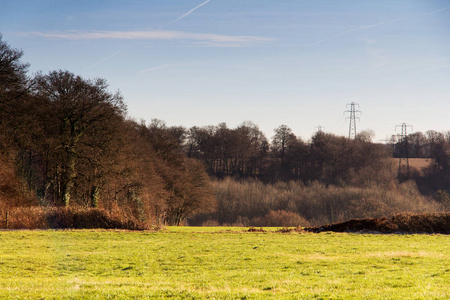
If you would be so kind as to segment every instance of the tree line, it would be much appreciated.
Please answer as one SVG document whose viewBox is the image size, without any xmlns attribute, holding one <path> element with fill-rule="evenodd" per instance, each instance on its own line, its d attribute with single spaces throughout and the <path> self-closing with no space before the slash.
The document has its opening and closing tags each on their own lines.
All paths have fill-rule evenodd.
<svg viewBox="0 0 450 300">
<path fill-rule="evenodd" d="M 187 156 L 200 160 L 204 163 L 209 174 L 219 178 L 230 176 L 240 178 L 257 178 L 267 182 L 298 180 L 305 182 L 319 181 L 329 184 L 342 184 L 346 183 L 359 184 L 357 180 L 364 181 L 364 176 L 369 180 L 378 180 L 374 177 L 363 174 L 378 174 L 385 168 L 388 160 L 392 155 L 390 148 L 384 145 L 372 143 L 367 132 L 363 132 L 354 140 L 324 132 L 317 132 L 308 143 L 296 136 L 288 126 L 282 125 L 275 129 L 270 143 L 256 125 L 250 122 L 245 122 L 235 128 L 228 128 L 224 122 L 216 126 L 194 127 L 187 130 L 181 135 L 183 148 Z"/>
<path fill-rule="evenodd" d="M 283 181 L 299 180 L 306 184 L 317 181 L 329 185 L 341 185 L 360 186 L 372 183 L 390 183 L 393 179 L 391 170 L 396 165 L 392 158 L 427 158 L 432 159 L 431 165 L 420 178 L 413 172 L 409 178 L 399 176 L 401 180 L 414 179 L 421 185 L 421 190 L 428 193 L 444 190 L 450 191 L 450 132 L 439 132 L 432 130 L 425 133 L 417 132 L 410 134 L 403 139 L 393 136 L 390 142 L 383 144 L 371 141 L 374 135 L 371 130 L 362 131 L 353 139 L 320 131 L 313 135 L 309 141 L 305 141 L 295 135 L 288 126 L 282 125 L 274 129 L 274 133 L 270 142 L 256 124 L 247 121 L 234 128 L 230 128 L 224 123 L 199 127 L 195 126 L 188 129 L 178 126 L 168 127 L 161 121 L 154 121 L 163 125 L 162 129 L 180 144 L 186 156 L 202 161 L 209 175 L 219 179 L 230 177 L 238 179 L 256 178 L 268 183 Z"/>
<path fill-rule="evenodd" d="M 393 136 L 391 142 L 392 147 L 393 145 L 394 156 L 399 157 L 406 154 L 412 158 L 435 158 L 441 156 L 441 154 L 447 150 L 446 148 L 450 142 L 450 131 L 444 132 L 438 132 L 434 130 L 429 130 L 424 133 L 422 132 L 416 132 L 409 134 L 403 139 Z"/>
<path fill-rule="evenodd" d="M 354 139 L 319 131 L 307 142 L 296 136 L 287 125 L 276 127 L 270 141 L 253 122 L 245 122 L 232 129 L 224 123 L 209 126 L 185 128 L 181 126 L 168 126 L 162 121 L 155 119 L 149 123 L 132 120 L 127 114 L 127 107 L 121 94 L 110 92 L 105 79 L 85 79 L 66 70 L 59 70 L 28 76 L 28 64 L 21 61 L 23 52 L 8 45 L 0 36 L 0 163 L 12 166 L 26 188 L 33 204 L 42 206 L 119 208 L 139 219 L 155 223 L 179 224 L 193 214 L 213 212 L 218 205 L 209 177 L 221 178 L 230 177 L 240 180 L 255 178 L 265 183 L 298 181 L 307 186 L 316 182 L 329 186 L 385 186 L 393 183 L 396 179 L 392 170 L 392 157 L 400 155 L 400 150 L 405 144 L 412 156 L 434 158 L 435 163 L 428 179 L 435 185 L 434 189 L 449 189 L 450 167 L 450 135 L 430 131 L 425 134 L 417 133 L 409 135 L 406 143 L 394 141 L 389 145 L 373 143 L 371 131 L 363 131 Z M 8 187 L 0 185 L 0 208 L 12 205 L 7 196 Z"/>
<path fill-rule="evenodd" d="M 21 61 L 22 51 L 9 46 L 0 36 L 0 151 L 3 163 L 11 163 L 38 205 L 46 206 L 121 207 L 140 219 L 177 225 L 190 214 L 214 208 L 214 197 L 211 190 L 209 179 L 201 163 L 184 155 L 179 144 L 156 124 L 147 125 L 143 122 L 136 122 L 128 117 L 126 106 L 120 93 L 111 93 L 104 79 L 85 79 L 65 70 L 56 70 L 45 74 L 39 73 L 32 77 L 27 74 L 29 65 Z M 1 206 L 9 206 L 6 186 L 0 193 Z"/>
<path fill-rule="evenodd" d="M 444 197 L 450 204 L 450 197 L 448 193 L 450 193 L 450 131 L 444 132 L 438 132 L 433 130 L 429 130 L 424 133 L 420 132 L 416 132 L 408 135 L 398 141 L 394 141 L 392 145 L 395 158 L 396 157 L 421 158 L 432 158 L 433 162 L 428 169 L 425 177 L 420 177 L 412 173 L 412 175 L 416 180 L 424 193 L 429 194 L 438 191 L 438 195 L 444 193 Z"/>
</svg>

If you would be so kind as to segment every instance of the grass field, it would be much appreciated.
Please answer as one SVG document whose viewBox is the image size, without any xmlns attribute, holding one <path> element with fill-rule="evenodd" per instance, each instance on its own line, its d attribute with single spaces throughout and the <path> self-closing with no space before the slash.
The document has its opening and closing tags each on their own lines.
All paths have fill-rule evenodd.
<svg viewBox="0 0 450 300">
<path fill-rule="evenodd" d="M 89 230 L 65 231 L 0 231 L 0 298 L 57 299 L 132 299 L 137 298 L 204 299 L 427 299 L 450 299 L 450 235 L 374 235 L 323 233 L 319 234 L 277 233 L 245 233 L 242 228 L 212 228 L 172 227 L 160 232 L 136 232 Z"/>
<path fill-rule="evenodd" d="M 430 158 L 409 158 L 408 161 L 410 169 L 418 175 L 420 176 L 424 176 L 425 172 L 426 169 L 431 167 L 434 163 L 434 160 Z M 397 170 L 399 162 L 399 158 L 394 158 L 392 159 L 393 165 L 392 164 L 393 170 Z"/>
</svg>

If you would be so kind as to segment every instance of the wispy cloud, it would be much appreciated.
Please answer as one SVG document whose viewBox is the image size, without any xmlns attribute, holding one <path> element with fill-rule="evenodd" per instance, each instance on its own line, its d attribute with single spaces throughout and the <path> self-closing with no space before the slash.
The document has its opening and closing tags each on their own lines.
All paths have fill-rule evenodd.
<svg viewBox="0 0 450 300">
<path fill-rule="evenodd" d="M 374 70 L 380 69 L 384 67 L 388 64 L 387 61 L 384 50 L 379 48 L 368 47 L 366 50 L 370 58 L 371 69 Z"/>
<path fill-rule="evenodd" d="M 204 42 L 200 42 L 196 43 L 196 47 L 200 47 L 199 48 L 203 47 L 207 47 L 226 48 L 231 48 L 242 47 L 243 45 L 243 43 L 239 42 L 220 42 L 210 41 L 206 41 Z"/>
<path fill-rule="evenodd" d="M 182 15 L 176 19 L 160 27 L 160 29 L 173 24 L 188 16 L 193 12 L 204 5 L 211 1 L 212 0 L 207 0 L 205 1 L 199 5 L 195 7 L 186 13 Z"/>
<path fill-rule="evenodd" d="M 188 40 L 213 42 L 230 43 L 260 43 L 273 41 L 272 39 L 264 37 L 252 36 L 236 36 L 212 34 L 200 33 L 192 33 L 180 31 L 154 30 L 146 30 L 144 31 L 77 31 L 55 32 L 26 32 L 22 35 L 29 36 L 35 36 L 58 39 L 79 40 L 119 39 L 130 40 Z"/>
</svg>

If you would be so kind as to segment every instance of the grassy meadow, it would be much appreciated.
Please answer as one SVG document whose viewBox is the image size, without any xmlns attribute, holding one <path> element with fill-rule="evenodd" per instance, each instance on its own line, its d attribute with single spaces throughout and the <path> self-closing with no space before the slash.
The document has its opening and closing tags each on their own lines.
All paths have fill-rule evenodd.
<svg viewBox="0 0 450 300">
<path fill-rule="evenodd" d="M 260 232 L 245 232 L 245 228 L 210 227 L 170 227 L 158 232 L 143 231 L 139 232 L 95 230 L 0 231 L 0 298 L 37 299 L 117 299 L 153 298 L 190 299 L 426 299 L 448 299 L 450 295 L 450 235 L 379 235 L 327 233 L 315 234 Z"/>
</svg>

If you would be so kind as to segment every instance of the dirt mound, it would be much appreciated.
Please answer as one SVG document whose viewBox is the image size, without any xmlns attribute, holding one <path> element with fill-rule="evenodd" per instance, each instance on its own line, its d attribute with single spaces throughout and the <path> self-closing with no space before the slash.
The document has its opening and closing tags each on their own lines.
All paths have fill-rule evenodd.
<svg viewBox="0 0 450 300">
<path fill-rule="evenodd" d="M 437 214 L 401 214 L 395 215 L 390 218 L 382 217 L 383 218 L 360 219 L 353 219 L 349 221 L 316 227 L 305 228 L 306 231 L 315 232 L 333 231 L 334 232 L 369 232 L 392 233 L 431 233 L 450 234 L 450 212 Z"/>
</svg>

